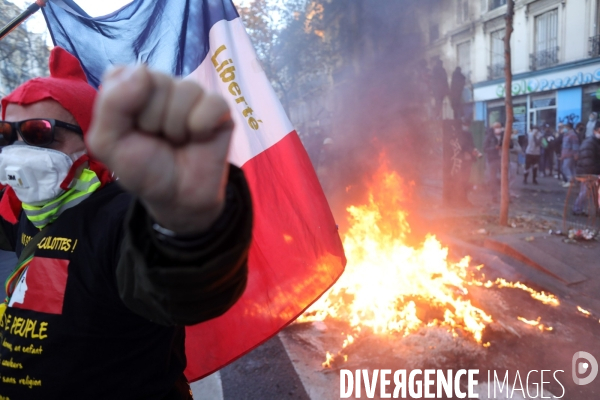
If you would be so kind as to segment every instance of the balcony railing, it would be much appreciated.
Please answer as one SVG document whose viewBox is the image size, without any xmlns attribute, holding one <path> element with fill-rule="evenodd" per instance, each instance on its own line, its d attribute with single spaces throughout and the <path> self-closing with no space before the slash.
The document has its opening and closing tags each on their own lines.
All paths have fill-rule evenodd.
<svg viewBox="0 0 600 400">
<path fill-rule="evenodd" d="M 600 56 L 600 35 L 596 36 L 594 36 L 589 38 L 589 53 L 590 57 L 596 57 Z"/>
<path fill-rule="evenodd" d="M 551 48 L 545 50 L 539 51 L 530 55 L 530 70 L 537 70 L 547 68 L 555 65 L 559 63 L 558 56 L 559 46 Z"/>
<path fill-rule="evenodd" d="M 490 80 L 500 78 L 504 76 L 504 71 L 505 63 L 496 63 L 498 64 L 493 64 L 489 66 L 488 67 L 488 79 Z"/>
</svg>

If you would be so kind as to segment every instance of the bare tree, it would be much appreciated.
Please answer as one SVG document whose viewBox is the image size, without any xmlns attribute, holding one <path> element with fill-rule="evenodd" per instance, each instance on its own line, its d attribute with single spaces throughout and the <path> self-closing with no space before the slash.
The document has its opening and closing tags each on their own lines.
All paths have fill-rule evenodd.
<svg viewBox="0 0 600 400">
<path fill-rule="evenodd" d="M 285 109 L 289 113 L 290 103 L 302 93 L 310 92 L 328 67 L 330 62 L 327 52 L 327 46 L 323 39 L 322 34 L 314 25 L 315 20 L 319 18 L 320 11 L 317 3 L 304 0 L 287 0 L 283 2 L 274 2 L 266 0 L 254 0 L 249 6 L 238 9 L 247 31 L 253 43 L 266 74 L 280 98 Z"/>
<path fill-rule="evenodd" d="M 505 131 L 502 145 L 501 174 L 501 188 L 500 225 L 508 225 L 509 204 L 510 200 L 509 185 L 509 173 L 510 161 L 509 157 L 510 145 L 512 138 L 512 127 L 514 118 L 513 114 L 512 97 L 512 80 L 511 57 L 511 50 L 510 41 L 513 30 L 514 4 L 514 0 L 507 0 L 506 28 L 506 32 L 504 40 L 505 56 L 505 104 L 506 112 Z"/>
<path fill-rule="evenodd" d="M 23 24 L 6 36 L 0 43 L 0 97 L 9 93 L 22 83 L 36 76 L 46 76 L 50 73 L 47 68 L 47 62 L 49 54 L 49 50 L 43 35 L 34 33 L 27 31 Z M 8 22 L 21 13 L 21 9 L 12 3 L 4 1 L 0 3 L 0 25 L 5 26 Z"/>
</svg>

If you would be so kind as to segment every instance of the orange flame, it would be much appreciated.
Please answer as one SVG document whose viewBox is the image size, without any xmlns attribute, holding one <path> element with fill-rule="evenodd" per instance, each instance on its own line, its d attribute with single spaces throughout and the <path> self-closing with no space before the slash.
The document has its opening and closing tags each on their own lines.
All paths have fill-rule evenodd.
<svg viewBox="0 0 600 400">
<path fill-rule="evenodd" d="M 578 311 L 587 316 L 590 316 L 591 314 L 590 312 L 586 310 L 579 306 L 577 306 Z"/>
<path fill-rule="evenodd" d="M 484 283 L 476 281 L 469 282 L 469 284 L 478 286 L 482 286 L 486 288 L 490 288 L 495 286 L 499 288 L 513 288 L 522 290 L 526 292 L 530 293 L 531 297 L 536 300 L 541 302 L 544 304 L 552 306 L 557 306 L 561 304 L 558 298 L 552 294 L 543 292 L 544 291 L 538 292 L 524 284 L 520 282 L 512 283 L 514 282 L 509 282 L 502 278 L 498 278 L 493 282 L 488 280 L 488 281 Z"/>
<path fill-rule="evenodd" d="M 540 323 L 542 317 L 538 317 L 535 321 L 525 319 L 525 318 L 519 316 L 517 319 L 523 322 L 528 325 L 537 327 L 540 331 L 553 331 L 553 328 Z"/>
<path fill-rule="evenodd" d="M 527 291 L 534 299 L 556 307 L 560 303 L 554 295 L 536 291 L 519 282 L 511 283 L 503 279 L 481 282 L 475 278 L 474 270 L 479 271 L 483 266 L 469 268 L 470 258 L 466 257 L 456 263 L 448 261 L 448 250 L 432 235 L 428 235 L 422 245 L 417 248 L 407 245 L 407 238 L 411 231 L 403 206 L 407 196 L 407 190 L 412 189 L 413 183 L 405 184 L 400 176 L 387 168 L 384 161 L 370 184 L 367 203 L 348 207 L 349 228 L 343 241 L 348 262 L 345 272 L 334 286 L 307 310 L 297 321 L 323 321 L 329 318 L 347 321 L 353 329 L 352 335 L 346 335 L 342 348 L 346 349 L 361 333 L 364 327 L 375 333 L 399 333 L 405 336 L 424 327 L 438 326 L 447 328 L 454 338 L 458 336 L 457 331 L 463 331 L 487 349 L 492 345 L 488 342 L 482 343 L 483 330 L 492 320 L 492 316 L 472 304 L 468 296 L 468 286 L 505 288 L 509 287 Z M 338 356 L 343 355 L 341 350 L 336 356 L 328 352 L 323 366 L 329 368 Z M 539 324 L 539 319 L 536 324 L 542 331 L 553 329 Z"/>
<path fill-rule="evenodd" d="M 419 249 L 406 245 L 406 239 L 411 230 L 402 207 L 406 192 L 404 183 L 398 174 L 388 171 L 384 164 L 375 176 L 375 183 L 370 189 L 367 204 L 348 207 L 350 226 L 344 240 L 344 246 L 348 261 L 345 273 L 331 290 L 310 308 L 301 320 L 323 320 L 328 317 L 345 319 L 354 327 L 369 327 L 375 333 L 399 332 L 406 335 L 428 325 L 447 326 L 450 330 L 461 329 L 469 333 L 477 342 L 481 342 L 483 328 L 493 320 L 486 312 L 472 305 L 470 300 L 465 297 L 468 293 L 467 287 L 469 258 L 465 258 L 456 264 L 447 260 L 448 252 L 433 235 L 429 235 Z M 424 318 L 417 303 L 428 305 L 435 317 Z"/>
</svg>

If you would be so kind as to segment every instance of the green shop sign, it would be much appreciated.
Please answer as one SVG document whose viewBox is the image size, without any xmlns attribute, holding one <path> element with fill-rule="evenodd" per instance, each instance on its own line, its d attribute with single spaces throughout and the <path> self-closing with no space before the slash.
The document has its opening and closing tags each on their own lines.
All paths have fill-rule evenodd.
<svg viewBox="0 0 600 400">
<path fill-rule="evenodd" d="M 532 78 L 513 82 L 512 87 L 512 95 L 515 96 L 544 91 L 553 90 L 588 84 L 595 82 L 600 81 L 600 68 L 592 73 L 587 73 L 579 72 L 566 77 L 553 79 L 539 78 Z M 505 84 L 501 84 L 496 87 L 496 94 L 499 99 L 505 97 Z"/>
</svg>

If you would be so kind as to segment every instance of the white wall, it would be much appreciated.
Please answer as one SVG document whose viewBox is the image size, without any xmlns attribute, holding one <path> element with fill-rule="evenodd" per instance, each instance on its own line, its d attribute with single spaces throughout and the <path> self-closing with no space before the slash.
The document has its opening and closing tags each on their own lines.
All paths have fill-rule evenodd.
<svg viewBox="0 0 600 400">
<path fill-rule="evenodd" d="M 515 6 L 514 29 L 511 41 L 513 74 L 524 73 L 530 71 L 530 55 L 534 50 L 534 32 L 535 16 L 558 7 L 559 35 L 559 56 L 560 64 L 588 58 L 588 37 L 595 35 L 598 0 L 568 0 L 564 1 L 540 0 L 517 0 Z M 438 22 L 440 27 L 440 39 L 429 46 L 427 54 L 429 58 L 439 55 L 442 59 L 449 76 L 457 64 L 456 45 L 471 39 L 471 77 L 472 83 L 484 82 L 488 80 L 488 67 L 490 63 L 490 32 L 484 32 L 485 20 L 497 15 L 504 15 L 506 6 L 488 12 L 483 9 L 487 0 L 470 0 L 470 8 L 471 20 L 459 25 L 456 18 L 457 0 L 443 0 L 436 11 L 426 10 L 418 17 L 424 19 L 422 25 L 428 29 L 430 22 Z M 452 33 L 458 32 L 467 25 L 471 26 L 470 36 L 465 37 L 464 34 L 452 36 Z M 539 8 L 538 12 L 527 12 L 532 8 Z"/>
</svg>

